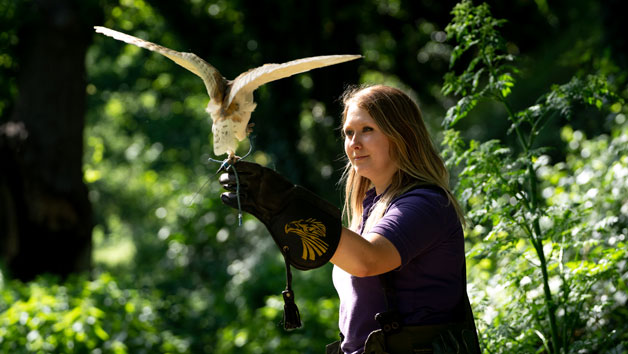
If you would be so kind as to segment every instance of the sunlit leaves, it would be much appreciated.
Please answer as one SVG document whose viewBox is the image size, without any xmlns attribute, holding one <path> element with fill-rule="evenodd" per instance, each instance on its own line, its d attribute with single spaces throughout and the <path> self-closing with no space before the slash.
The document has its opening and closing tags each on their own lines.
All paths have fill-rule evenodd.
<svg viewBox="0 0 628 354">
<path fill-rule="evenodd" d="M 325 326 L 319 324 L 336 323 L 338 316 L 338 300 L 323 299 L 315 300 L 305 299 L 299 303 L 300 310 L 304 313 L 310 314 L 308 325 L 300 330 L 286 334 L 278 324 L 282 320 L 283 308 L 283 301 L 280 296 L 270 296 L 265 299 L 263 306 L 254 311 L 247 310 L 237 322 L 220 330 L 218 334 L 219 341 L 215 344 L 215 353 L 243 353 L 247 354 L 262 353 L 318 352 L 317 348 L 311 348 L 308 344 L 310 336 L 323 336 L 331 338 L 337 338 L 337 331 L 329 326 L 324 330 Z"/>
<path fill-rule="evenodd" d="M 448 109 L 444 119 L 443 124 L 449 126 L 456 124 L 459 120 L 464 118 L 477 105 L 479 99 L 479 95 L 474 95 L 470 96 L 466 96 L 462 98 L 453 106 Z"/>
<path fill-rule="evenodd" d="M 515 81 L 514 75 L 519 71 L 509 63 L 515 59 L 507 50 L 505 42 L 498 30 L 506 21 L 493 18 L 486 3 L 474 7 L 471 1 L 465 0 L 455 6 L 452 12 L 453 18 L 450 24 L 446 27 L 447 38 L 456 42 L 450 57 L 450 72 L 445 75 L 442 91 L 445 95 L 453 94 L 463 96 L 454 107 L 449 109 L 442 125 L 446 128 L 452 126 L 467 115 L 477 104 L 479 100 L 486 98 L 502 100 L 509 96 Z M 461 72 L 457 67 L 467 65 Z"/>
<path fill-rule="evenodd" d="M 574 109 L 587 106 L 597 109 L 610 109 L 620 124 L 625 122 L 620 112 L 623 103 L 611 90 L 603 77 L 595 76 L 575 77 L 566 84 L 555 85 L 532 105 L 517 112 L 512 109 L 507 99 L 515 85 L 516 69 L 509 64 L 512 60 L 497 29 L 504 22 L 492 18 L 485 3 L 474 8 L 470 1 L 462 1 L 453 11 L 454 19 L 447 29 L 449 38 L 456 41 L 451 60 L 453 70 L 445 76 L 443 93 L 463 96 L 448 111 L 444 121 L 445 130 L 444 140 L 446 161 L 458 172 L 457 197 L 467 209 L 467 217 L 473 228 L 468 235 L 476 242 L 469 252 L 469 256 L 493 259 L 496 264 L 495 272 L 488 279 L 487 299 L 477 294 L 477 301 L 486 322 L 485 332 L 488 350 L 500 352 L 558 351 L 602 347 L 608 337 L 597 332 L 605 326 L 611 313 L 621 303 L 608 301 L 608 293 L 617 294 L 615 280 L 626 276 L 623 245 L 627 233 L 624 201 L 628 195 L 624 181 L 614 180 L 615 172 L 623 178 L 626 152 L 625 144 L 628 133 L 621 127 L 610 142 L 608 135 L 589 142 L 581 132 L 565 127 L 561 133 L 570 152 L 565 162 L 552 163 L 546 147 L 536 145 L 536 137 L 550 119 L 570 118 Z M 508 131 L 516 136 L 518 149 L 506 148 L 501 141 L 464 141 L 452 127 L 478 104 L 481 100 L 493 100 L 503 105 L 510 124 Z M 458 74 L 456 67 L 466 63 L 467 67 Z M 517 319 L 511 318 L 510 313 L 517 313 Z M 579 333 L 585 327 L 592 330 Z M 595 313 L 588 317 L 582 313 Z"/>
<path fill-rule="evenodd" d="M 479 57 L 486 56 L 484 60 L 488 63 L 495 58 L 499 51 L 504 49 L 504 41 L 497 28 L 504 24 L 506 20 L 500 20 L 493 18 L 490 12 L 488 4 L 484 3 L 478 6 L 474 6 L 471 1 L 465 0 L 456 5 L 452 11 L 453 19 L 446 28 L 448 38 L 453 40 L 457 43 L 452 52 L 450 65 L 453 67 L 459 58 L 466 52 L 475 47 L 480 51 Z"/>
<path fill-rule="evenodd" d="M 129 289 L 121 289 L 109 274 L 103 274 L 91 281 L 80 277 L 71 279 L 58 285 L 57 279 L 41 278 L 27 286 L 13 281 L 10 288 L 0 288 L 0 293 L 2 297 L 0 319 L 0 351 L 8 353 L 16 353 L 91 352 L 95 350 L 99 352 L 125 353 L 138 352 L 161 352 L 167 346 L 172 353 L 182 353 L 187 351 L 186 342 L 166 332 L 162 322 L 155 314 L 154 305 L 159 303 L 160 299 Z"/>
<path fill-rule="evenodd" d="M 504 73 L 498 77 L 498 80 L 496 86 L 497 89 L 500 90 L 501 96 L 505 98 L 506 97 L 511 93 L 511 89 L 514 85 L 514 79 L 510 73 Z"/>
<path fill-rule="evenodd" d="M 551 109 L 559 111 L 561 115 L 569 118 L 571 115 L 571 106 L 575 103 L 581 103 L 587 105 L 593 106 L 598 109 L 602 109 L 603 106 L 615 104 L 619 99 L 610 89 L 606 80 L 602 77 L 589 75 L 585 78 L 576 77 L 566 84 L 558 86 L 554 86 L 549 94 L 545 98 L 546 105 Z"/>
</svg>

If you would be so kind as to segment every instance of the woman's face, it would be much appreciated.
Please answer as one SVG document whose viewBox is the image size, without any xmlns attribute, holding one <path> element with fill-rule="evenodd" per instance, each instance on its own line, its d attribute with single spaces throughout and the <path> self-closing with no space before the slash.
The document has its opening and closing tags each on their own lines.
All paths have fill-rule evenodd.
<svg viewBox="0 0 628 354">
<path fill-rule="evenodd" d="M 351 103 L 348 108 L 343 130 L 345 138 L 345 152 L 357 174 L 370 180 L 375 186 L 377 194 L 382 193 L 389 185 L 395 172 L 399 169 L 390 157 L 389 151 L 390 145 L 388 137 L 385 136 L 368 112 Z"/>
</svg>

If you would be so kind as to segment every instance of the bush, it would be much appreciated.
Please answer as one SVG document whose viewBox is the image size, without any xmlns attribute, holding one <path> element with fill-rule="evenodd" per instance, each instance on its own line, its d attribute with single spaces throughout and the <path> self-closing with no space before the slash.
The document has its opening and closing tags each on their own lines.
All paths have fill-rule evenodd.
<svg viewBox="0 0 628 354">
<path fill-rule="evenodd" d="M 504 40 L 497 30 L 505 21 L 492 18 L 487 4 L 473 6 L 470 1 L 463 1 L 453 9 L 454 19 L 447 29 L 449 36 L 457 41 L 451 59 L 452 70 L 445 78 L 444 94 L 454 93 L 463 96 L 446 114 L 444 146 L 449 165 L 459 172 L 456 193 L 467 209 L 469 228 L 472 298 L 479 322 L 483 346 L 487 352 L 620 352 L 626 349 L 626 282 L 627 278 L 625 236 L 628 230 L 627 148 L 628 130 L 621 110 L 623 102 L 612 92 L 606 79 L 598 76 L 575 77 L 566 84 L 554 86 L 531 106 L 515 112 L 507 98 L 515 87 L 517 70 L 513 65 L 514 57 L 507 53 Z M 588 142 L 581 133 L 565 126 L 561 133 L 568 152 L 565 161 L 552 162 L 549 153 L 552 147 L 539 145 L 536 140 L 550 119 L 567 119 L 587 106 L 600 110 L 615 124 L 611 137 L 603 135 Z M 510 142 L 465 140 L 453 127 L 480 103 L 491 100 L 501 105 L 510 126 L 508 132 L 514 139 Z"/>
<path fill-rule="evenodd" d="M 83 277 L 75 277 L 59 284 L 58 279 L 50 277 L 41 277 L 27 284 L 14 281 L 3 285 L 0 294 L 2 301 L 0 305 L 0 351 L 7 353 L 150 353 L 158 352 L 181 353 L 188 352 L 189 342 L 174 335 L 165 327 L 155 308 L 161 301 L 150 294 L 142 294 L 136 289 L 124 289 L 108 274 L 104 273 L 94 280 L 88 280 Z"/>
</svg>

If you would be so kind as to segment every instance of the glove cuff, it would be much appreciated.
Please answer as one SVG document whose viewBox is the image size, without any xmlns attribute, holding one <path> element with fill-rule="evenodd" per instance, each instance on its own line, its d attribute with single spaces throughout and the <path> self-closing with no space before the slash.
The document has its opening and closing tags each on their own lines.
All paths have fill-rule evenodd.
<svg viewBox="0 0 628 354">
<path fill-rule="evenodd" d="M 296 185 L 287 195 L 280 212 L 276 213 L 268 225 L 274 240 L 290 264 L 299 270 L 307 270 L 317 268 L 327 263 L 335 252 L 339 242 L 342 228 L 340 210 L 336 207 L 304 188 Z"/>
</svg>

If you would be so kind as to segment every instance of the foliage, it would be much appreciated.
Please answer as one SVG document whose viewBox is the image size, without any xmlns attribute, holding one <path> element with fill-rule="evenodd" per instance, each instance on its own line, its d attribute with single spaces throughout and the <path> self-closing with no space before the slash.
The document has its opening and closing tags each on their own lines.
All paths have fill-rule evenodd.
<svg viewBox="0 0 628 354">
<path fill-rule="evenodd" d="M 56 353 L 60 352 L 121 353 L 142 353 L 161 352 L 180 353 L 187 352 L 189 343 L 173 334 L 164 325 L 163 319 L 155 312 L 160 300 L 150 294 L 143 294 L 137 289 L 120 288 L 118 284 L 109 274 L 104 273 L 91 282 L 79 276 L 59 285 L 58 279 L 43 277 L 27 285 L 15 282 L 2 287 L 0 309 L 0 350 L 5 353 Z"/>
<path fill-rule="evenodd" d="M 625 106 L 610 93 L 621 90 L 625 71 L 609 58 L 600 43 L 605 27 L 589 18 L 574 23 L 588 34 L 574 40 L 567 19 L 574 11 L 596 14 L 594 1 L 568 2 L 566 11 L 538 2 L 494 2 L 512 22 L 494 19 L 485 5 L 474 7 L 468 1 L 455 8 L 453 24 L 445 31 L 456 44 L 447 43 L 444 29 L 452 2 L 367 0 L 359 4 L 283 1 L 277 5 L 247 1 L 165 0 L 120 0 L 102 2 L 106 25 L 182 51 L 190 50 L 207 59 L 229 77 L 268 60 L 279 61 L 310 55 L 360 52 L 366 56 L 355 73 L 321 71 L 274 83 L 255 92 L 258 106 L 253 119 L 274 129 L 255 128 L 253 160 L 272 167 L 337 203 L 341 198 L 335 184 L 343 161 L 338 158 L 342 147 L 334 130 L 339 121 L 339 104 L 332 102 L 347 82 L 383 82 L 404 88 L 418 99 L 429 126 L 437 134 L 440 116 L 460 130 L 446 129 L 443 136 L 449 161 L 458 173 L 457 193 L 469 210 L 469 267 L 472 299 L 486 352 L 520 352 L 551 351 L 555 344 L 574 352 L 620 352 L 626 348 L 626 272 L 625 255 L 627 175 Z M 330 280 L 331 267 L 294 274 L 294 287 L 305 328 L 287 333 L 280 326 L 285 270 L 280 256 L 263 226 L 247 214 L 239 228 L 235 213 L 219 203 L 220 188 L 212 176 L 217 166 L 206 162 L 212 150 L 205 89 L 200 80 L 162 56 L 97 35 L 87 54 L 88 104 L 83 173 L 95 214 L 93 274 L 64 280 L 42 277 L 26 285 L 11 280 L 0 284 L 0 347 L 3 352 L 52 352 L 317 353 L 337 336 L 338 301 Z M 0 0 L 0 120 L 8 122 L 15 91 L 14 72 L 20 67 L 13 55 L 18 39 L 14 29 L 21 18 L 14 1 Z M 547 82 L 565 82 L 534 101 L 529 85 L 547 87 Z M 558 342 L 552 339 L 547 311 L 554 313 Z M 550 81 L 565 73 L 580 73 L 574 80 Z M 523 42 L 517 45 L 504 39 L 498 29 Z M 442 94 L 441 79 L 449 63 L 454 71 L 446 76 Z M 516 58 L 518 48 L 533 54 Z M 446 95 L 462 96 L 456 104 Z M 562 118 L 572 116 L 569 127 Z M 587 76 L 596 71 L 607 76 Z M 561 26 L 547 25 L 560 19 Z"/>
<path fill-rule="evenodd" d="M 547 147 L 536 144 L 536 138 L 549 119 L 570 118 L 573 110 L 588 106 L 605 109 L 622 102 L 609 88 L 605 79 L 597 76 L 575 77 L 566 84 L 554 86 L 533 105 L 515 113 L 507 98 L 514 87 L 517 70 L 510 64 L 514 58 L 505 53 L 504 41 L 497 29 L 505 22 L 492 18 L 487 4 L 473 6 L 470 1 L 463 1 L 453 9 L 454 19 L 446 30 L 458 43 L 452 52 L 452 70 L 445 78 L 444 92 L 463 96 L 447 113 L 444 122 L 446 128 L 444 142 L 449 164 L 459 168 L 457 194 L 468 210 L 467 215 L 473 226 L 471 233 L 475 243 L 468 255 L 478 260 L 478 265 L 491 272 L 474 280 L 477 291 L 475 301 L 480 301 L 484 347 L 488 352 L 573 352 L 624 349 L 626 328 L 617 328 L 616 317 L 627 315 L 621 309 L 626 301 L 625 293 L 627 272 L 625 259 L 626 207 L 621 208 L 628 191 L 625 184 L 627 131 L 625 124 L 617 126 L 613 137 L 603 136 L 596 141 L 583 141 L 581 133 L 563 127 L 564 140 L 572 148 L 565 162 L 551 163 Z M 474 140 L 466 142 L 453 127 L 481 101 L 493 100 L 503 105 L 510 124 L 508 131 L 519 143 L 513 148 L 496 139 L 481 142 Z M 456 67 L 462 57 L 466 59 L 466 67 L 460 74 Z M 612 116 L 623 123 L 625 116 L 616 112 Z M 603 176 L 609 167 L 614 172 Z M 600 179 L 591 178 L 597 173 Z M 483 287 L 479 280 L 489 285 Z"/>
</svg>

